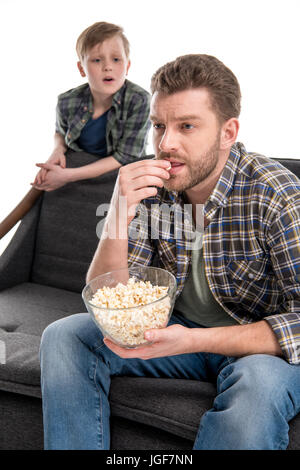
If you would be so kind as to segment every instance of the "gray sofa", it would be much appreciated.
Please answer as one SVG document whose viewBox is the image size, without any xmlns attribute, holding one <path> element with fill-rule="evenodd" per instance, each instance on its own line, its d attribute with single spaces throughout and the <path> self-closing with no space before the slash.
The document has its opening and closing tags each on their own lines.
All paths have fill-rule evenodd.
<svg viewBox="0 0 300 470">
<path fill-rule="evenodd" d="M 6 348 L 6 364 L 0 364 L 0 449 L 43 449 L 43 436 L 39 360 L 38 355 L 41 334 L 48 324 L 62 317 L 79 312 L 86 311 L 81 298 L 81 291 L 85 283 L 85 275 L 97 245 L 96 226 L 102 217 L 96 217 L 96 209 L 100 203 L 109 203 L 117 173 L 116 171 L 97 179 L 70 184 L 56 191 L 44 194 L 22 221 L 12 240 L 0 259 L 0 339 Z M 124 377 L 113 378 L 110 397 L 112 417 L 111 421 L 112 449 L 123 450 L 130 449 L 191 450 L 202 414 L 212 406 L 215 390 L 215 383 L 181 380 Z M 300 414 L 290 422 L 290 438 L 289 449 L 300 449 Z M 78 157 L 81 164 L 91 163 L 95 157 L 83 153 L 79 155 L 69 151 L 68 160 L 70 166 L 78 166 Z M 281 160 L 284 164 L 300 177 L 300 160 Z"/>
</svg>

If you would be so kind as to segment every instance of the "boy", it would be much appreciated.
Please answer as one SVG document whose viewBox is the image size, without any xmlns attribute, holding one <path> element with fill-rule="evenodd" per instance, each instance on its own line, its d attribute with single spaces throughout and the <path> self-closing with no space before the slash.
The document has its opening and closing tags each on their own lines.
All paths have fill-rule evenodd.
<svg viewBox="0 0 300 470">
<path fill-rule="evenodd" d="M 82 77 L 87 77 L 88 83 L 61 94 L 58 98 L 54 150 L 45 164 L 37 164 L 41 169 L 32 184 L 35 188 L 47 191 L 56 189 L 69 182 L 95 177 L 116 169 L 145 155 L 145 145 L 150 126 L 149 116 L 150 96 L 148 92 L 126 79 L 130 65 L 129 54 L 129 43 L 123 32 L 122 28 L 116 25 L 104 22 L 97 22 L 86 29 L 81 33 L 77 41 L 76 48 L 79 60 L 77 66 Z M 76 168 L 66 168 L 66 159 L 65 154 L 68 149 L 76 151 L 85 151 L 100 157 L 94 163 Z"/>
</svg>

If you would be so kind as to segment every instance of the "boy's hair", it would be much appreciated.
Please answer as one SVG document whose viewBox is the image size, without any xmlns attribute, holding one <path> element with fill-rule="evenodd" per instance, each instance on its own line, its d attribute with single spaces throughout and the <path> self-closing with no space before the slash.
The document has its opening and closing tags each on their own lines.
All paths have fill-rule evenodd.
<svg viewBox="0 0 300 470">
<path fill-rule="evenodd" d="M 210 94 L 213 109 L 216 113 L 218 118 L 221 123 L 233 117 L 239 117 L 241 106 L 241 96 L 240 87 L 237 79 L 230 69 L 226 67 L 223 63 L 213 56 L 202 54 L 190 54 L 179 57 L 175 60 L 166 64 L 158 69 L 151 78 L 151 93 L 158 92 L 169 95 L 181 91 L 197 88 L 206 88 Z"/>
<path fill-rule="evenodd" d="M 77 54 L 80 60 L 82 60 L 88 50 L 97 44 L 101 43 L 110 38 L 116 35 L 120 36 L 123 42 L 125 53 L 127 58 L 129 58 L 130 48 L 129 42 L 124 33 L 123 28 L 117 25 L 105 22 L 97 22 L 85 29 L 80 35 L 77 40 L 76 44 L 76 48 Z"/>
</svg>

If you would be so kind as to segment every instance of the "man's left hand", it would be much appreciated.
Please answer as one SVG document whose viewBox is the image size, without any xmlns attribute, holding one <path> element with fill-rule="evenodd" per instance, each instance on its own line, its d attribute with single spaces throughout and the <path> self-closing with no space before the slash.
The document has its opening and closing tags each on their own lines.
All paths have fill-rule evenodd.
<svg viewBox="0 0 300 470">
<path fill-rule="evenodd" d="M 142 346 L 132 349 L 128 349 L 118 346 L 113 342 L 107 338 L 104 338 L 105 345 L 121 358 L 138 358 L 146 360 L 148 359 L 175 355 L 193 352 L 192 343 L 190 335 L 192 329 L 176 324 L 162 329 L 153 329 L 145 331 L 145 339 L 153 344 L 150 345 Z"/>
</svg>

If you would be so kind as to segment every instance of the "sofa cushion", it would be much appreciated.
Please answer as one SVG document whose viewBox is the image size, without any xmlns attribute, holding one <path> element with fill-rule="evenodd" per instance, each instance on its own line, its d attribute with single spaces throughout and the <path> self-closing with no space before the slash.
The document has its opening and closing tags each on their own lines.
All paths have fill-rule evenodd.
<svg viewBox="0 0 300 470">
<path fill-rule="evenodd" d="M 110 396 L 111 410 L 113 415 L 128 419 L 136 422 L 146 424 L 169 432 L 189 440 L 194 440 L 199 424 L 201 417 L 206 410 L 212 407 L 213 402 L 216 391 L 214 384 L 207 382 L 201 382 L 193 380 L 158 378 L 126 377 L 114 377 L 112 383 Z"/>
<path fill-rule="evenodd" d="M 5 364 L 0 364 L 0 382 L 6 381 L 22 385 L 39 386 L 40 382 L 39 350 L 41 334 L 47 325 L 63 317 L 86 310 L 80 294 L 46 286 L 30 283 L 24 283 L 0 292 L 0 340 L 5 342 L 6 356 Z M 9 391 L 19 391 L 15 387 Z M 24 392 L 26 393 L 26 386 Z"/>
</svg>

